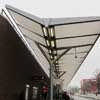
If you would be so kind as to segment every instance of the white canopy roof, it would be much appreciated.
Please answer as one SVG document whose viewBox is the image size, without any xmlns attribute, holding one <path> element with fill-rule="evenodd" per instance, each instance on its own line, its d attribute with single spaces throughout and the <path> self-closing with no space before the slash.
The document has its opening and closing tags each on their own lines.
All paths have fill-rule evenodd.
<svg viewBox="0 0 100 100">
<path fill-rule="evenodd" d="M 50 18 L 42 19 L 12 7 L 7 5 L 6 7 L 9 13 L 10 14 L 20 30 L 22 35 L 35 53 L 37 57 L 37 60 L 41 63 L 42 67 L 45 71 L 47 74 L 49 71 L 49 60 L 54 61 L 54 65 L 55 65 L 54 71 L 56 74 L 57 78 L 64 79 L 64 85 L 68 85 L 68 84 L 71 80 L 81 65 L 85 59 L 96 42 L 100 34 L 100 17 L 88 17 L 70 18 Z"/>
</svg>

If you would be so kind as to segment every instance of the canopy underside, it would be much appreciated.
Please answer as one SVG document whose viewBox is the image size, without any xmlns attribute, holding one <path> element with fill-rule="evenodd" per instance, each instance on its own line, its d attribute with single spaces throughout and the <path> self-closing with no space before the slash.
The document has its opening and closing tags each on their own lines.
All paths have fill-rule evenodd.
<svg viewBox="0 0 100 100">
<path fill-rule="evenodd" d="M 6 8 L 13 19 L 17 25 L 21 32 L 21 33 L 27 42 L 35 53 L 39 61 L 42 65 L 42 67 L 45 71 L 45 72 L 49 70 L 49 61 L 53 61 L 55 66 L 54 71 L 56 74 L 56 78 L 62 79 L 63 80 L 64 78 L 64 85 L 68 85 L 68 84 L 71 80 L 81 65 L 85 59 L 96 42 L 100 34 L 100 17 L 90 17 L 74 18 L 70 18 L 46 19 L 33 18 L 27 14 L 12 7 L 8 6 L 6 6 Z M 48 21 L 49 19 L 49 23 Z"/>
</svg>

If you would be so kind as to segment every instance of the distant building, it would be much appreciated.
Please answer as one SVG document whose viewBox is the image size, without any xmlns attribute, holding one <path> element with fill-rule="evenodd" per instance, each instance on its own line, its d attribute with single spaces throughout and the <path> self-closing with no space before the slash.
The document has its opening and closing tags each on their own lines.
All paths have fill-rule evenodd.
<svg viewBox="0 0 100 100">
<path fill-rule="evenodd" d="M 96 93 L 97 91 L 97 80 L 95 79 L 82 79 L 81 82 L 81 92 L 82 94 L 91 93 Z"/>
<path fill-rule="evenodd" d="M 100 93 L 100 71 L 99 74 L 98 73 L 96 80 L 97 78 L 97 90 L 99 95 Z"/>
<path fill-rule="evenodd" d="M 100 94 L 100 69 L 96 69 L 94 73 L 95 73 L 95 78 L 87 79 L 82 79 L 81 82 L 81 92 L 82 94 L 89 93 L 96 93 Z"/>
</svg>

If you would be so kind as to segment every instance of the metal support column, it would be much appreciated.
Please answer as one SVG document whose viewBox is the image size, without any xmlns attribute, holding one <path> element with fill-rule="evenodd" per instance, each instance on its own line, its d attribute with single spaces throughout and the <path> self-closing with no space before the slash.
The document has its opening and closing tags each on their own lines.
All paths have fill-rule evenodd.
<svg viewBox="0 0 100 100">
<path fill-rule="evenodd" d="M 50 63 L 50 100 L 53 100 L 53 67 L 54 67 L 53 63 Z"/>
<path fill-rule="evenodd" d="M 29 98 L 29 89 L 30 87 L 27 83 L 26 85 L 25 96 L 25 100 L 28 100 Z"/>
</svg>

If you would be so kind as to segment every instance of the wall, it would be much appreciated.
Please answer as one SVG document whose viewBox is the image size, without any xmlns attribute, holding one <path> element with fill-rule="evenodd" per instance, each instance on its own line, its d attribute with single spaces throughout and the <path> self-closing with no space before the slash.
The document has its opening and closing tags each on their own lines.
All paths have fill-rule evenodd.
<svg viewBox="0 0 100 100">
<path fill-rule="evenodd" d="M 18 96 L 24 88 L 25 84 L 31 81 L 33 75 L 39 74 L 41 75 L 43 74 L 44 76 L 44 73 L 36 61 L 32 56 L 28 50 L 18 36 L 9 23 L 1 16 L 0 17 L 0 100 L 17 100 L 18 98 Z"/>
</svg>

